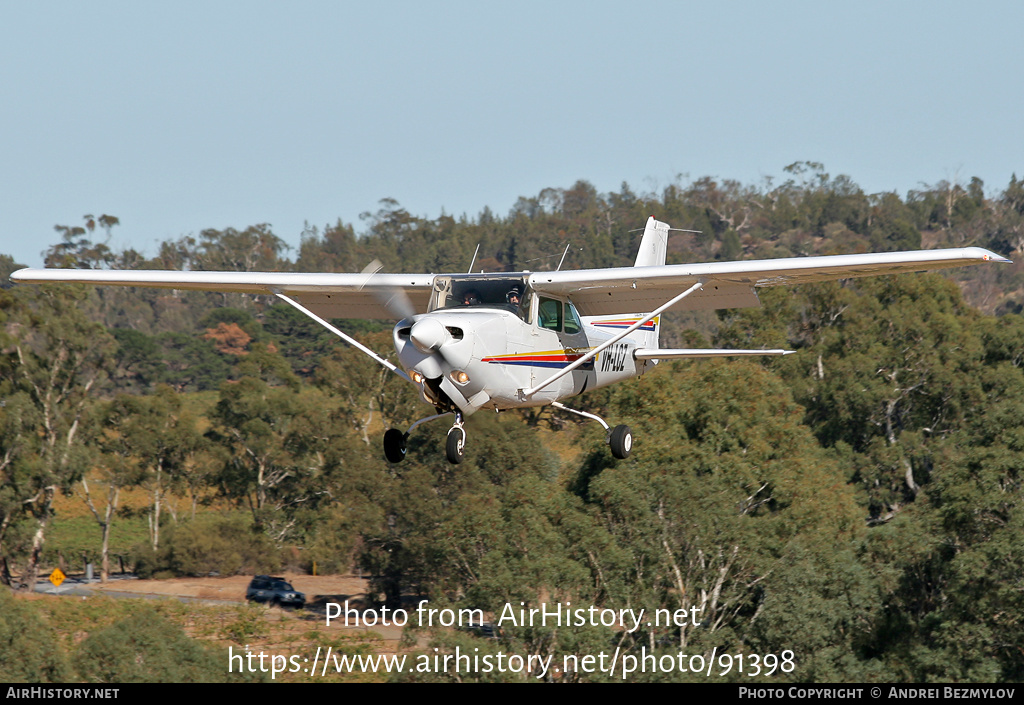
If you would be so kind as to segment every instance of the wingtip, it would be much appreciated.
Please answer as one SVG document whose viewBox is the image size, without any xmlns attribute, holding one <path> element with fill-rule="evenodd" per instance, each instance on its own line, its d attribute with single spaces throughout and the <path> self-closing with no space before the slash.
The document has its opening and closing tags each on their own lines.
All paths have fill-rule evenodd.
<svg viewBox="0 0 1024 705">
<path fill-rule="evenodd" d="M 999 254 L 983 248 L 972 247 L 967 249 L 977 258 L 979 257 L 984 261 L 988 261 L 1002 263 L 1012 263 L 1012 260 Z"/>
</svg>

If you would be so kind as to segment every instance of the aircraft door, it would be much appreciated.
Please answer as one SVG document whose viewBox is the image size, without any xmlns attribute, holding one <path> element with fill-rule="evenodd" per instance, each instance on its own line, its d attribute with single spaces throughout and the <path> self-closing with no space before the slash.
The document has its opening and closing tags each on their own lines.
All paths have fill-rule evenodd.
<svg viewBox="0 0 1024 705">
<path fill-rule="evenodd" d="M 559 339 L 570 363 L 589 352 L 591 346 L 578 313 L 570 300 L 563 303 L 562 332 Z M 584 364 L 568 375 L 572 382 L 572 394 L 578 394 L 595 385 L 593 361 Z"/>
<path fill-rule="evenodd" d="M 589 348 L 580 318 L 570 302 L 543 296 L 535 296 L 535 313 L 532 331 L 537 361 L 531 368 L 531 383 L 536 385 L 587 352 Z M 593 366 L 586 364 L 539 393 L 547 392 L 558 398 L 578 393 L 589 387 L 588 377 Z"/>
</svg>

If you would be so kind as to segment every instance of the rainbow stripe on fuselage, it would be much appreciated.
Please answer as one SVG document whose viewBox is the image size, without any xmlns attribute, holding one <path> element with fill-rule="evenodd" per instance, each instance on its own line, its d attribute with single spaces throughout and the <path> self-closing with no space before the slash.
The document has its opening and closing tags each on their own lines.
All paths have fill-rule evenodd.
<svg viewBox="0 0 1024 705">
<path fill-rule="evenodd" d="M 633 317 L 595 321 L 591 321 L 591 325 L 601 328 L 622 329 L 626 329 L 642 319 L 642 315 Z M 658 316 L 642 325 L 637 330 L 649 332 L 654 332 L 661 316 Z"/>
<path fill-rule="evenodd" d="M 481 359 L 482 362 L 496 364 L 558 368 L 563 368 L 575 361 L 590 351 L 589 348 L 564 348 L 566 349 L 489 356 Z M 580 369 L 593 369 L 593 359 L 581 365 Z"/>
</svg>

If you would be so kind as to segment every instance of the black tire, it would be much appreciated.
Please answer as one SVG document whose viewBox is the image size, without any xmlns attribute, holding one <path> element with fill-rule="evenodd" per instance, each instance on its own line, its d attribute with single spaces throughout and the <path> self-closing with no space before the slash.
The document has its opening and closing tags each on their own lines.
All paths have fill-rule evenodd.
<svg viewBox="0 0 1024 705">
<path fill-rule="evenodd" d="M 387 460 L 391 463 L 399 463 L 405 458 L 406 452 L 406 438 L 404 433 L 397 429 L 390 429 L 384 433 L 383 441 L 384 453 Z"/>
<path fill-rule="evenodd" d="M 625 425 L 619 425 L 612 429 L 609 439 L 609 443 L 613 456 L 618 459 L 625 459 L 630 455 L 632 447 L 632 436 L 631 429 Z"/>
<path fill-rule="evenodd" d="M 464 455 L 465 435 L 463 430 L 454 426 L 448 433 L 446 444 L 446 455 L 449 462 L 453 464 L 459 464 L 462 462 Z"/>
</svg>

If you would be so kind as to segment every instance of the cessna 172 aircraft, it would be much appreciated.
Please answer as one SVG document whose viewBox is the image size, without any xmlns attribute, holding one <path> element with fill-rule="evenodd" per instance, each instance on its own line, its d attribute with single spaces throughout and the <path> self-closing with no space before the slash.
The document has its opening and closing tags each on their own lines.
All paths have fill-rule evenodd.
<svg viewBox="0 0 1024 705">
<path fill-rule="evenodd" d="M 561 400 L 645 373 L 662 359 L 747 355 L 786 355 L 786 350 L 663 349 L 659 347 L 660 315 L 666 311 L 758 307 L 757 288 L 948 268 L 990 261 L 1010 262 L 995 253 L 976 247 L 888 253 L 806 257 L 753 261 L 665 265 L 669 225 L 650 218 L 646 224 L 634 267 L 543 272 L 440 274 L 381 274 L 369 268 L 362 273 L 307 273 L 46 269 L 23 269 L 10 276 L 14 282 L 61 282 L 268 294 L 283 300 L 420 389 L 423 400 L 437 412 L 416 422 L 407 430 L 389 429 L 383 439 L 385 456 L 391 463 L 403 460 L 409 435 L 421 423 L 452 414 L 455 418 L 446 443 L 446 456 L 451 463 L 461 463 L 466 442 L 463 419 L 481 409 L 501 410 L 549 405 L 598 421 L 605 429 L 613 456 L 627 458 L 633 443 L 629 426 L 610 427 L 601 417 L 564 406 Z M 393 330 L 394 345 L 403 370 L 328 323 L 327 318 L 399 319 Z"/>
</svg>

